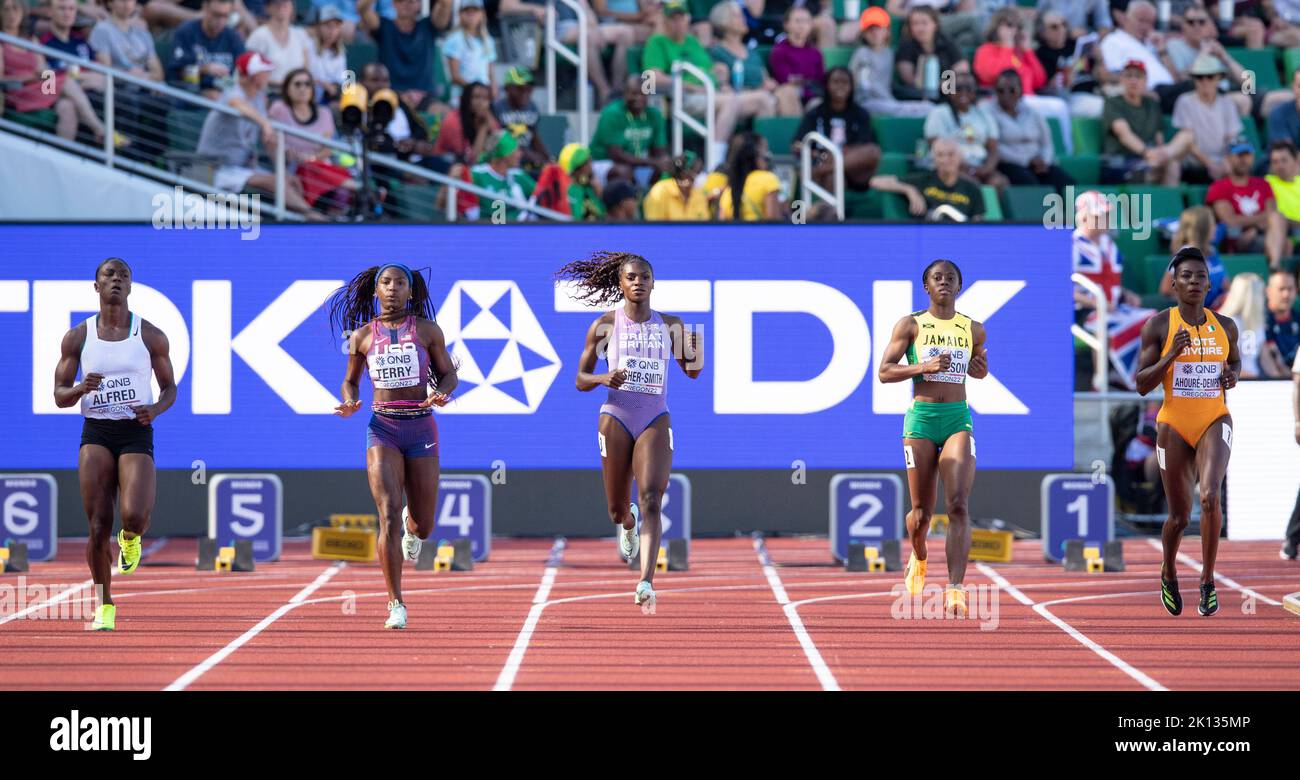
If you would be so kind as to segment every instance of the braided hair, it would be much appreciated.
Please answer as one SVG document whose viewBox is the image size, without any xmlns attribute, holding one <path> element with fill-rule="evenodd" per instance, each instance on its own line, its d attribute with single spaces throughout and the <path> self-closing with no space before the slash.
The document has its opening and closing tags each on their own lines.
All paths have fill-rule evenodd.
<svg viewBox="0 0 1300 780">
<path fill-rule="evenodd" d="M 407 312 L 430 320 L 434 319 L 433 307 L 430 300 L 429 290 L 420 271 L 411 271 L 397 264 L 387 264 L 383 266 L 372 266 L 360 272 L 332 295 L 329 301 L 329 317 L 334 333 L 347 334 L 364 326 L 377 316 L 375 293 L 380 267 L 396 267 L 408 272 L 411 282 L 411 295 L 407 303 Z"/>
<path fill-rule="evenodd" d="M 619 302 L 623 297 L 619 281 L 621 268 L 626 264 L 636 262 L 644 264 L 653 276 L 653 267 L 644 257 L 633 253 L 601 250 L 592 254 L 590 258 L 571 262 L 562 267 L 555 275 L 557 279 L 575 282 L 578 289 L 574 294 L 577 299 L 594 306 L 605 307 Z"/>
</svg>

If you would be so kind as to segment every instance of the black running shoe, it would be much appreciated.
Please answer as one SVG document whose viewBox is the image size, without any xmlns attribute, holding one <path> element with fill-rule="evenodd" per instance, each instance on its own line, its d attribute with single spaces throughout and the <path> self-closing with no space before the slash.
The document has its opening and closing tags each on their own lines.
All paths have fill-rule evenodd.
<svg viewBox="0 0 1300 780">
<path fill-rule="evenodd" d="M 1209 583 L 1200 585 L 1200 597 L 1198 607 L 1198 611 L 1201 616 L 1211 616 L 1217 613 L 1219 609 L 1216 590 L 1213 583 Z"/>
<path fill-rule="evenodd" d="M 1183 609 L 1183 605 L 1180 593 L 1178 589 L 1176 581 L 1166 580 L 1163 575 L 1163 564 L 1160 579 L 1161 585 L 1162 605 L 1171 615 L 1176 616 L 1180 615 Z"/>
</svg>

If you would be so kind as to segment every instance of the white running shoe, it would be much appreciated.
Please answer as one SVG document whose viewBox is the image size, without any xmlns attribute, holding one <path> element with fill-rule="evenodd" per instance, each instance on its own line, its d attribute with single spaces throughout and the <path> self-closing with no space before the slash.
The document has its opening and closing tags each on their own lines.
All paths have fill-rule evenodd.
<svg viewBox="0 0 1300 780">
<path fill-rule="evenodd" d="M 422 545 L 422 541 L 419 537 L 408 530 L 407 522 L 410 518 L 408 507 L 403 506 L 402 518 L 403 533 L 401 542 L 402 546 L 403 554 L 406 560 L 417 562 Z"/>
<path fill-rule="evenodd" d="M 383 627 L 387 629 L 405 629 L 407 620 L 407 611 L 405 606 L 400 602 L 394 600 L 389 602 L 389 616 Z"/>
<path fill-rule="evenodd" d="M 640 544 L 639 531 L 639 507 L 632 502 L 630 509 L 634 519 L 634 525 L 632 529 L 627 529 L 620 524 L 618 528 L 618 541 L 621 555 L 630 562 L 636 560 L 639 553 Z"/>
<path fill-rule="evenodd" d="M 637 586 L 634 597 L 634 603 L 640 606 L 643 614 L 652 615 L 656 613 L 656 595 L 651 583 L 648 581 L 642 580 Z"/>
</svg>

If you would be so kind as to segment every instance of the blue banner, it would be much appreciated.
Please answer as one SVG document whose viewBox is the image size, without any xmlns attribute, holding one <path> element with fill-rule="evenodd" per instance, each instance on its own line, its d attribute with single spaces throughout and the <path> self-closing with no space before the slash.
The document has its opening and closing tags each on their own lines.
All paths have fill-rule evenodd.
<svg viewBox="0 0 1300 780">
<path fill-rule="evenodd" d="M 911 383 L 879 384 L 878 360 L 898 319 L 928 304 L 919 280 L 926 263 L 943 256 L 959 263 L 965 284 L 956 308 L 987 326 L 990 378 L 967 382 L 981 468 L 1067 469 L 1072 465 L 1070 232 L 1031 226 L 555 226 L 264 226 L 255 241 L 226 230 L 161 230 L 135 225 L 0 226 L 0 336 L 12 349 L 0 386 L 9 410 L 0 468 L 75 468 L 81 419 L 53 406 L 53 377 L 63 334 L 98 308 L 91 277 L 97 264 L 110 255 L 127 259 L 135 275 L 130 307 L 167 333 L 179 385 L 178 403 L 156 421 L 156 462 L 165 468 L 362 468 L 367 414 L 335 418 L 346 359 L 339 334 L 331 332 L 322 304 L 335 289 L 365 266 L 394 260 L 424 271 L 461 380 L 454 403 L 439 414 L 443 468 L 595 468 L 600 462 L 595 430 L 604 391 L 578 392 L 573 381 L 586 332 L 599 312 L 581 307 L 553 277 L 562 264 L 602 249 L 638 253 L 652 261 L 657 279 L 651 305 L 703 331 L 707 365 L 697 381 L 672 368 L 668 380 L 676 468 L 901 468 L 901 419 L 910 399 Z"/>
</svg>

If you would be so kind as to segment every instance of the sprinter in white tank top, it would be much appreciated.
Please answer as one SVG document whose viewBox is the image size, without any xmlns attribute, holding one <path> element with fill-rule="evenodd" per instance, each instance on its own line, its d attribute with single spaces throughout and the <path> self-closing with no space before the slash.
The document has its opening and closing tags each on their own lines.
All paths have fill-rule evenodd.
<svg viewBox="0 0 1300 780">
<path fill-rule="evenodd" d="M 128 309 L 127 300 L 131 290 L 131 270 L 123 260 L 109 257 L 96 270 L 94 288 L 99 296 L 100 312 L 65 333 L 55 377 L 54 400 L 61 409 L 80 403 L 84 420 L 78 464 L 80 492 L 89 523 L 88 562 L 100 599 L 92 629 L 115 630 L 115 606 L 112 599 L 110 546 L 115 504 L 119 506 L 123 527 L 118 536 L 119 548 L 118 565 L 122 575 L 133 572 L 141 559 L 141 537 L 147 529 L 155 500 L 156 486 L 152 430 L 152 421 L 174 403 L 176 391 L 167 338 L 160 330 Z M 156 379 L 159 391 L 155 401 L 150 379 Z"/>
</svg>

